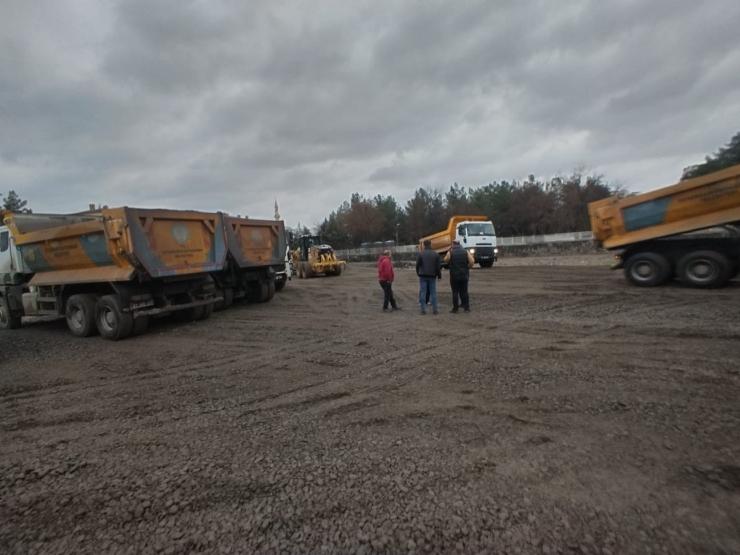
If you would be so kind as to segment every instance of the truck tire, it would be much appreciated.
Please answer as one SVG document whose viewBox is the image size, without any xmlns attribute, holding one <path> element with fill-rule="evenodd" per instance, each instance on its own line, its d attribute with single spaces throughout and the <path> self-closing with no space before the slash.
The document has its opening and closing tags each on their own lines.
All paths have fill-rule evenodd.
<svg viewBox="0 0 740 555">
<path fill-rule="evenodd" d="M 266 284 L 261 284 L 261 291 L 260 300 L 259 302 L 263 303 L 268 302 L 274 297 L 276 289 L 274 280 Z"/>
<path fill-rule="evenodd" d="M 494 263 L 493 261 L 481 261 L 479 264 L 481 268 L 492 268 Z"/>
<path fill-rule="evenodd" d="M 630 256 L 625 263 L 624 271 L 627 278 L 633 285 L 644 287 L 653 287 L 661 285 L 666 282 L 671 275 L 671 265 L 667 259 L 661 254 L 649 252 L 642 252 Z"/>
<path fill-rule="evenodd" d="M 74 336 L 81 337 L 88 337 L 98 333 L 96 321 L 96 299 L 92 295 L 86 294 L 77 294 L 69 297 L 66 303 L 65 310 L 65 314 L 68 327 Z"/>
<path fill-rule="evenodd" d="M 223 297 L 223 300 L 217 301 L 214 305 L 214 311 L 217 312 L 221 311 L 225 309 L 225 296 L 224 292 L 225 290 L 220 288 L 216 288 L 215 293 L 216 297 Z"/>
<path fill-rule="evenodd" d="M 287 284 L 287 279 L 275 282 L 275 291 L 278 292 L 283 291 Z"/>
<path fill-rule="evenodd" d="M 20 328 L 22 322 L 21 317 L 16 316 L 12 316 L 6 298 L 0 295 L 0 329 L 16 329 Z"/>
<path fill-rule="evenodd" d="M 224 289 L 224 303 L 223 307 L 225 311 L 233 305 L 234 299 L 234 292 L 233 288 L 228 287 Z"/>
<path fill-rule="evenodd" d="M 101 336 L 110 340 L 121 340 L 130 336 L 134 327 L 134 319 L 132 314 L 127 312 L 122 311 L 118 296 L 113 294 L 100 297 L 97 302 L 95 312 L 95 320 Z"/>
<path fill-rule="evenodd" d="M 214 303 L 210 303 L 210 304 L 203 305 L 203 310 L 201 315 L 199 319 L 201 320 L 205 320 L 209 318 L 212 314 L 214 310 Z"/>
<path fill-rule="evenodd" d="M 342 273 L 342 267 L 341 265 L 337 265 L 332 273 L 328 273 L 328 275 L 337 277 L 341 275 Z"/>
<path fill-rule="evenodd" d="M 305 262 L 303 267 L 305 280 L 306 279 L 310 279 L 314 277 L 314 274 L 313 269 L 310 263 L 309 262 Z"/>
<path fill-rule="evenodd" d="M 701 288 L 712 288 L 721 287 L 727 284 L 731 277 L 732 266 L 728 258 L 724 255 L 715 251 L 706 250 L 691 252 L 683 256 L 679 261 L 677 265 L 677 274 L 680 280 L 685 284 L 692 287 Z"/>
</svg>

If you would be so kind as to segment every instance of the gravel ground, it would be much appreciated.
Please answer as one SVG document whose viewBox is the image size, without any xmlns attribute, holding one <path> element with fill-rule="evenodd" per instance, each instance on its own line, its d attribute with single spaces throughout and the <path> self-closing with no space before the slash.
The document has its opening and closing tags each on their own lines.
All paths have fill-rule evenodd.
<svg viewBox="0 0 740 555">
<path fill-rule="evenodd" d="M 0 413 L 2 420 L 0 459 L 0 551 L 4 553 L 365 553 L 612 553 L 740 553 L 740 322 L 737 317 L 740 282 L 720 291 L 697 291 L 671 286 L 649 291 L 628 287 L 620 273 L 609 271 L 609 255 L 579 255 L 551 260 L 547 257 L 507 258 L 491 270 L 474 269 L 471 280 L 472 314 L 449 315 L 449 288 L 442 282 L 440 315 L 420 316 L 415 305 L 418 287 L 412 270 L 398 269 L 395 290 L 402 312 L 381 313 L 381 292 L 373 269 L 354 264 L 340 277 L 295 281 L 265 305 L 237 305 L 200 323 L 183 325 L 161 319 L 143 336 L 115 343 L 98 338 L 74 339 L 62 322 L 38 322 L 0 335 Z"/>
</svg>

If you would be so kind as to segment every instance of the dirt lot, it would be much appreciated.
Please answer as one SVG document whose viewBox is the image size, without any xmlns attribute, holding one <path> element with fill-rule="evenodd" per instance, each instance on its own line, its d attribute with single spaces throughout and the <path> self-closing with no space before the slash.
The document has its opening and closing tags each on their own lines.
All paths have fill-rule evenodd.
<svg viewBox="0 0 740 555">
<path fill-rule="evenodd" d="M 381 313 L 381 291 L 372 268 L 353 264 L 342 277 L 295 281 L 266 305 L 237 305 L 207 321 L 188 325 L 160 321 L 141 337 L 115 343 L 98 338 L 74 339 L 62 322 L 36 324 L 0 335 L 0 382 L 2 433 L 0 456 L 0 551 L 4 553 L 614 553 L 740 553 L 740 283 L 721 291 L 695 291 L 673 286 L 651 291 L 628 287 L 620 274 L 607 270 L 608 258 L 586 255 L 553 261 L 509 260 L 490 270 L 474 270 L 471 281 L 473 314 L 449 315 L 450 295 L 443 281 L 439 316 L 417 314 L 417 283 L 412 270 L 398 269 L 395 290 L 403 312 Z"/>
</svg>

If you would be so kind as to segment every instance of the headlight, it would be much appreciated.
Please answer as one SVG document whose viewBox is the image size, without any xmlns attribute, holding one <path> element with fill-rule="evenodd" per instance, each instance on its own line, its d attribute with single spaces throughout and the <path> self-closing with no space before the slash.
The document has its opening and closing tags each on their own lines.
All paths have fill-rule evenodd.
<svg viewBox="0 0 740 555">
<path fill-rule="evenodd" d="M 494 248 L 494 253 L 498 254 L 497 253 L 499 252 L 499 249 L 498 248 Z"/>
<path fill-rule="evenodd" d="M 469 252 L 472 254 L 476 253 L 475 252 L 475 250 L 476 249 L 473 248 L 469 249 Z"/>
</svg>

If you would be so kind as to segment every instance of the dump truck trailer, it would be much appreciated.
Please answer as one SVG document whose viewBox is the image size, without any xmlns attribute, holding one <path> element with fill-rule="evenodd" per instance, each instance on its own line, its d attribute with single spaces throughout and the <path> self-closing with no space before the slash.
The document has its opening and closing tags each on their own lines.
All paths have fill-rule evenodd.
<svg viewBox="0 0 740 555">
<path fill-rule="evenodd" d="M 739 273 L 740 265 L 740 164 L 714 173 L 680 182 L 657 190 L 624 198 L 614 196 L 588 204 L 592 231 L 597 246 L 617 251 L 615 269 L 623 268 L 628 281 L 637 286 L 655 287 L 676 277 L 687 286 L 703 288 L 723 286 Z"/>
<path fill-rule="evenodd" d="M 223 220 L 228 251 L 226 263 L 222 269 L 211 273 L 216 284 L 218 294 L 224 298 L 216 306 L 216 310 L 228 308 L 234 300 L 242 298 L 250 302 L 266 302 L 272 299 L 276 290 L 284 287 L 288 276 L 284 274 L 285 266 L 284 254 L 287 248 L 287 242 L 284 222 L 280 220 L 264 220 L 227 216 L 223 216 Z"/>
<path fill-rule="evenodd" d="M 484 216 L 466 215 L 457 215 L 450 218 L 446 229 L 437 233 L 420 239 L 419 248 L 424 250 L 424 242 L 430 239 L 432 248 L 444 257 L 451 247 L 453 240 L 459 240 L 462 247 L 468 251 L 482 268 L 491 268 L 498 257 L 497 240 L 493 223 Z"/>
<path fill-rule="evenodd" d="M 146 329 L 149 318 L 174 313 L 186 320 L 207 319 L 219 299 L 210 273 L 223 269 L 227 251 L 222 214 L 191 211 L 144 209 L 121 207 L 68 215 L 3 213 L 0 229 L 0 328 L 19 328 L 23 316 L 65 316 L 70 332 L 82 338 L 99 332 L 106 339 L 117 340 L 141 333 Z"/>
</svg>

